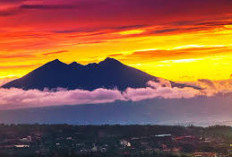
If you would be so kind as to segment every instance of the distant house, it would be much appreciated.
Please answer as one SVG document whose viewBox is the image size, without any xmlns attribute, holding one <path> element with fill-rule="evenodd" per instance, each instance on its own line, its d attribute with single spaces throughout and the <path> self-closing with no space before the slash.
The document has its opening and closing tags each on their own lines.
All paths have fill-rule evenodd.
<svg viewBox="0 0 232 157">
<path fill-rule="evenodd" d="M 91 150 L 93 152 L 97 152 L 98 150 L 97 145 L 96 147 L 95 143 Z"/>
<path fill-rule="evenodd" d="M 13 145 L 17 148 L 29 148 L 31 146 L 27 145 Z"/>
<path fill-rule="evenodd" d="M 132 137 L 131 140 L 139 140 L 141 138 L 137 137 Z"/>
<path fill-rule="evenodd" d="M 180 136 L 178 137 L 177 137 L 174 139 L 178 141 L 179 140 L 188 140 L 186 141 L 191 140 L 195 140 L 197 138 L 193 136 Z"/>
<path fill-rule="evenodd" d="M 169 146 L 166 146 L 168 145 L 162 144 L 162 151 L 165 152 L 171 152 L 171 149 L 167 147 Z"/>
<path fill-rule="evenodd" d="M 195 152 L 194 155 L 194 157 L 217 157 L 217 154 L 216 153 L 208 152 Z"/>
<path fill-rule="evenodd" d="M 104 153 L 105 152 L 108 150 L 105 148 L 100 148 L 100 152 Z"/>
<path fill-rule="evenodd" d="M 74 138 L 70 137 L 67 137 L 66 140 L 72 140 Z"/>
<path fill-rule="evenodd" d="M 56 143 L 56 146 L 60 146 L 60 143 Z"/>
<path fill-rule="evenodd" d="M 204 142 L 207 143 L 211 143 L 212 141 L 212 139 L 210 138 L 205 138 Z"/>
<path fill-rule="evenodd" d="M 127 147 L 131 147 L 131 143 L 129 141 L 125 140 L 120 140 L 120 145 Z"/>
<path fill-rule="evenodd" d="M 181 151 L 181 148 L 177 147 L 173 147 L 175 148 L 172 148 L 172 152 L 173 152 L 177 153 Z"/>
<path fill-rule="evenodd" d="M 155 137 L 171 137 L 173 135 L 169 134 L 159 134 L 155 135 Z"/>
<path fill-rule="evenodd" d="M 23 142 L 28 143 L 32 142 L 32 137 L 30 136 L 26 136 L 28 137 L 21 138 L 19 141 Z"/>
</svg>

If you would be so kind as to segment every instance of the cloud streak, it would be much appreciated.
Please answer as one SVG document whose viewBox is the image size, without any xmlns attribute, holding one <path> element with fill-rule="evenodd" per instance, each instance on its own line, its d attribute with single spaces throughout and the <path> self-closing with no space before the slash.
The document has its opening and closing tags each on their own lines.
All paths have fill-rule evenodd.
<svg viewBox="0 0 232 157">
<path fill-rule="evenodd" d="M 170 82 L 166 81 L 159 81 L 161 83 L 149 82 L 149 87 L 145 88 L 136 88 L 138 89 L 128 88 L 126 91 L 122 92 L 116 89 L 108 90 L 110 89 L 104 89 L 100 88 L 93 91 L 81 90 L 79 89 L 73 90 L 57 89 L 57 91 L 50 91 L 45 89 L 44 91 L 34 90 L 25 90 L 13 88 L 9 89 L 5 89 L 1 88 L 0 91 L 0 108 L 1 110 L 21 108 L 40 107 L 50 106 L 69 105 L 91 104 L 104 103 L 109 103 L 113 102 L 117 100 L 126 101 L 138 101 L 146 99 L 159 98 L 171 99 L 174 98 L 191 98 L 195 96 L 202 94 L 200 91 L 189 87 L 183 88 L 171 87 Z"/>
<path fill-rule="evenodd" d="M 73 9 L 77 8 L 77 6 L 71 5 L 22 5 L 21 7 L 20 5 L 20 9 L 32 9 L 47 10 L 54 10 L 59 9 L 57 10 L 64 9 Z"/>
<path fill-rule="evenodd" d="M 59 50 L 61 51 L 50 52 L 42 54 L 45 56 L 50 55 L 51 55 L 65 53 L 70 51 L 66 50 Z"/>
</svg>

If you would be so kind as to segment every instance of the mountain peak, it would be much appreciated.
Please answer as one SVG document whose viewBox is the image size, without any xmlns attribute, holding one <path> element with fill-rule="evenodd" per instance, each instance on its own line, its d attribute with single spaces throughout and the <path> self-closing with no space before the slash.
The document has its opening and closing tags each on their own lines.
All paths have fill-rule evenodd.
<svg viewBox="0 0 232 157">
<path fill-rule="evenodd" d="M 119 61 L 113 58 L 108 57 L 102 62 L 106 61 L 104 62 L 119 62 Z"/>
<path fill-rule="evenodd" d="M 74 61 L 75 62 L 70 63 L 69 66 L 73 66 L 80 65 L 78 63 Z"/>
<path fill-rule="evenodd" d="M 74 65 L 79 64 L 75 61 L 69 64 L 70 65 Z"/>
<path fill-rule="evenodd" d="M 70 63 L 69 66 L 71 67 L 78 68 L 76 67 L 80 67 L 84 66 L 80 64 L 74 61 L 75 62 Z"/>
<path fill-rule="evenodd" d="M 50 62 L 51 63 L 63 63 L 58 59 L 56 59 Z"/>
<path fill-rule="evenodd" d="M 100 62 L 99 65 L 109 65 L 109 64 L 113 65 L 118 64 L 123 64 L 117 60 L 113 58 L 107 57 L 105 60 Z"/>
<path fill-rule="evenodd" d="M 66 64 L 62 62 L 58 59 L 54 59 L 56 60 L 51 61 L 44 65 L 58 65 L 63 64 L 61 65 Z"/>
<path fill-rule="evenodd" d="M 49 62 L 42 66 L 41 68 L 61 68 L 62 66 L 62 68 L 67 66 L 68 65 L 62 62 L 58 59 L 56 59 L 54 60 Z"/>
</svg>

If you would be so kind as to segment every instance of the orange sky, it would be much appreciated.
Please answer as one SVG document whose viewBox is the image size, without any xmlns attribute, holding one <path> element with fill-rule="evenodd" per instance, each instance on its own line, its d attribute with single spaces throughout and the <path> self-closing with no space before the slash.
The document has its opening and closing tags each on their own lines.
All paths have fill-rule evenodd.
<svg viewBox="0 0 232 157">
<path fill-rule="evenodd" d="M 9 2 L 8 0 L 1 0 L 0 6 L 0 81 L 7 78 L 11 78 L 20 77 L 47 62 L 57 58 L 64 62 L 68 63 L 75 61 L 84 64 L 92 62 L 98 62 L 107 57 L 112 57 L 117 59 L 128 65 L 138 68 L 153 75 L 176 81 L 194 81 L 198 79 L 205 79 L 218 80 L 229 79 L 232 72 L 232 1 L 228 0 L 190 0 L 186 1 L 180 0 L 133 0 L 133 2 L 129 0 L 71 0 L 67 1 L 63 0 L 13 0 Z"/>
</svg>

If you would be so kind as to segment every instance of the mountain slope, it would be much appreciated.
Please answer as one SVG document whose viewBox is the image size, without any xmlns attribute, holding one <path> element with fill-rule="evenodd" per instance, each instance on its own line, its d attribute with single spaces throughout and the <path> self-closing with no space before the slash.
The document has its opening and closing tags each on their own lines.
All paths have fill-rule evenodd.
<svg viewBox="0 0 232 157">
<path fill-rule="evenodd" d="M 63 124 L 86 125 L 121 124 L 148 124 L 171 125 L 188 125 L 190 124 L 206 126 L 219 124 L 221 125 L 232 124 L 232 109 L 231 105 L 232 99 L 231 94 L 226 95 L 222 95 L 211 97 L 196 97 L 189 99 L 163 99 L 157 98 L 138 102 L 126 101 L 117 101 L 113 103 L 97 104 L 66 106 L 57 106 L 49 107 L 33 108 L 10 110 L 0 110 L 0 122 L 6 124 L 33 124 L 37 123 L 42 124 Z"/>
<path fill-rule="evenodd" d="M 60 87 L 70 89 L 78 89 L 93 90 L 99 88 L 105 88 L 110 89 L 117 88 L 120 90 L 124 90 L 129 87 L 134 88 L 141 88 L 147 86 L 147 82 L 151 80 L 156 81 L 160 79 L 134 68 L 127 66 L 116 60 L 111 58 L 106 58 L 105 60 L 97 64 L 95 63 L 89 64 L 85 66 L 74 62 L 68 65 L 57 60 L 57 59 L 46 64 L 31 72 L 23 77 L 8 83 L 2 86 L 4 88 L 9 88 L 13 87 L 27 90 L 28 89 L 37 89 L 42 90 L 45 88 L 52 89 Z M 173 86 L 183 87 L 183 84 L 178 84 L 171 82 Z"/>
</svg>

